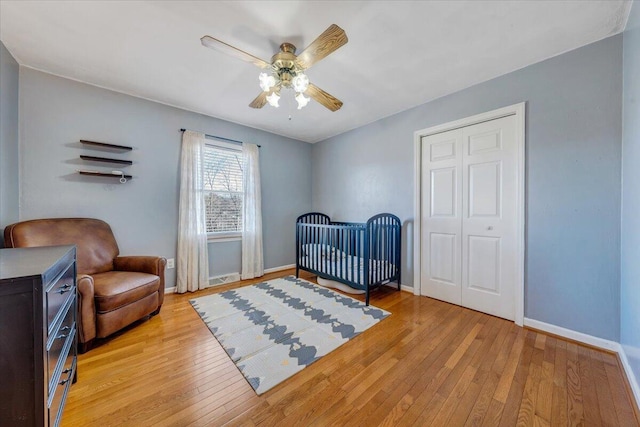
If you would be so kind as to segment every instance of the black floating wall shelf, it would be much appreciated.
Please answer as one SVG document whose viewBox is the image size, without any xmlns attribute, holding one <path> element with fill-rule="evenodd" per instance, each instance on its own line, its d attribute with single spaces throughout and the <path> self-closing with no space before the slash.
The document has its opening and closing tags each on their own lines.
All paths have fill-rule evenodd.
<svg viewBox="0 0 640 427">
<path fill-rule="evenodd" d="M 124 165 L 132 165 L 133 163 L 132 161 L 128 160 L 117 159 L 101 157 L 84 155 L 80 155 L 80 158 L 87 161 L 91 161 L 109 163 L 114 163 Z"/>
<path fill-rule="evenodd" d="M 103 172 L 93 171 L 87 171 L 81 170 L 77 172 L 82 175 L 94 176 L 105 177 L 109 177 L 119 179 L 125 177 L 127 180 L 132 179 L 132 175 L 127 175 L 107 173 Z"/>
<path fill-rule="evenodd" d="M 126 151 L 131 151 L 134 147 L 105 143 L 86 140 L 80 140 L 80 143 L 91 146 L 110 149 Z"/>
</svg>

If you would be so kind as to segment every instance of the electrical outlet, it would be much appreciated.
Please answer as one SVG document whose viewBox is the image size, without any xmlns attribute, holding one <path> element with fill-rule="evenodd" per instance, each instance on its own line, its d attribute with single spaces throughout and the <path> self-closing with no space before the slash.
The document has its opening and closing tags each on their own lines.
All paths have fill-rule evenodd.
<svg viewBox="0 0 640 427">
<path fill-rule="evenodd" d="M 167 263 L 166 265 L 167 269 L 173 269 L 175 266 L 174 262 L 174 258 L 169 258 L 168 260 L 167 258 Z"/>
</svg>

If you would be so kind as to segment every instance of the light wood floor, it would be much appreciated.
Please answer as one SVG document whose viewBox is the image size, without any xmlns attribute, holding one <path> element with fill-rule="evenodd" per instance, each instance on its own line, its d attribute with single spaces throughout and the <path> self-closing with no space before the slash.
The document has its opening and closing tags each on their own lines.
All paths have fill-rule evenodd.
<svg viewBox="0 0 640 427">
<path fill-rule="evenodd" d="M 623 375 L 616 356 L 530 330 L 519 328 L 511 322 L 427 298 L 389 288 L 373 293 L 371 303 L 392 313 L 388 318 L 261 396 L 257 396 L 188 302 L 191 298 L 236 287 L 226 286 L 189 295 L 167 295 L 161 314 L 121 333 L 79 358 L 79 380 L 71 389 L 62 421 L 62 426 L 151 426 L 286 425 L 323 426 L 327 425 L 504 426 L 525 425 L 548 426 L 581 425 L 634 426 L 638 424 Z M 264 280 L 292 273 L 287 272 L 265 276 Z"/>
</svg>

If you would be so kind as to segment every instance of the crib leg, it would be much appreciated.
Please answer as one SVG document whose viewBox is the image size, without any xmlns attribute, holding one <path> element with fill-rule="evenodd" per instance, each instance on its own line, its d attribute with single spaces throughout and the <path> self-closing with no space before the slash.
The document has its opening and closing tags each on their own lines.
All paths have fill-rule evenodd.
<svg viewBox="0 0 640 427">
<path fill-rule="evenodd" d="M 299 278 L 299 267 L 296 267 L 296 278 Z"/>
<path fill-rule="evenodd" d="M 367 285 L 366 292 L 366 306 L 369 306 L 369 295 L 370 293 L 369 288 Z"/>
</svg>

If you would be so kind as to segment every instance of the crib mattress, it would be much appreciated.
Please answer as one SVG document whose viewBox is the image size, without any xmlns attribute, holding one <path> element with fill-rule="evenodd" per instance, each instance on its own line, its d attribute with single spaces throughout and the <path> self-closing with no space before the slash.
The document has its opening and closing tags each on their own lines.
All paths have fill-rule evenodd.
<svg viewBox="0 0 640 427">
<path fill-rule="evenodd" d="M 356 283 L 364 288 L 364 270 L 366 262 L 360 257 L 336 254 L 335 252 L 329 256 L 325 255 L 320 257 L 301 256 L 298 264 L 302 267 L 311 269 L 326 274 L 328 277 L 341 279 Z M 373 283 L 387 279 L 386 275 L 395 271 L 395 265 L 387 261 L 373 260 L 369 260 L 369 275 Z"/>
</svg>

